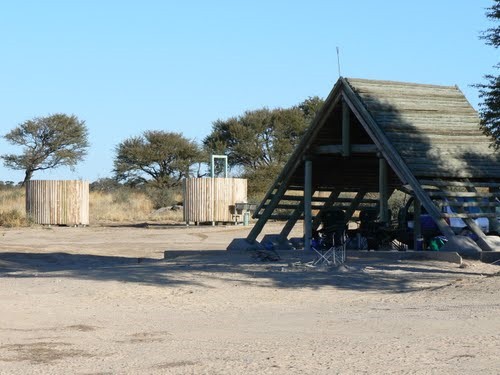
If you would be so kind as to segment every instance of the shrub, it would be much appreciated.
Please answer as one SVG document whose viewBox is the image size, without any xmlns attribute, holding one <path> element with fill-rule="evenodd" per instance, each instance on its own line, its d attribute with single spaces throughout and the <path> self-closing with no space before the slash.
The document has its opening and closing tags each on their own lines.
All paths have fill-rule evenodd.
<svg viewBox="0 0 500 375">
<path fill-rule="evenodd" d="M 147 186 L 145 191 L 152 203 L 154 208 L 157 209 L 174 205 L 178 204 L 182 199 L 182 193 L 180 188 L 162 188 L 154 186 Z"/>
<path fill-rule="evenodd" d="M 26 215 L 15 209 L 11 209 L 13 210 L 4 211 L 0 211 L 0 226 L 7 227 L 16 227 L 25 226 L 29 223 L 28 222 L 26 218 Z"/>
</svg>

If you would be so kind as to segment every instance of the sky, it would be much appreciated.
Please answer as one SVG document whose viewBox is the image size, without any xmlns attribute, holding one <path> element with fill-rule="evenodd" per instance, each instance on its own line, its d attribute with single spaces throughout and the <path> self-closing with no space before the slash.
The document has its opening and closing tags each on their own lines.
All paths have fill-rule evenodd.
<svg viewBox="0 0 500 375">
<path fill-rule="evenodd" d="M 222 1 L 118 0 L 18 0 L 2 2 L 0 6 L 0 37 L 2 52 L 0 63 L 0 136 L 4 135 L 23 121 L 56 113 L 72 114 L 85 121 L 89 134 L 90 147 L 86 158 L 73 171 L 66 167 L 35 173 L 32 179 L 82 179 L 91 181 L 111 177 L 116 146 L 127 138 L 139 135 L 146 130 L 161 130 L 181 133 L 187 138 L 201 142 L 211 131 L 213 121 L 240 115 L 248 109 L 290 107 L 311 96 L 326 97 L 339 77 L 336 48 L 340 50 L 340 72 L 343 77 L 376 79 L 458 86 L 476 110 L 480 102 L 477 89 L 470 85 L 484 81 L 483 75 L 494 72 L 492 67 L 499 62 L 498 52 L 479 38 L 481 32 L 493 25 L 485 16 L 486 9 L 494 4 L 492 0 L 426 0 L 412 1 L 390 0 L 311 0 L 307 1 L 283 0 Z M 0 164 L 0 180 L 17 182 L 23 180 L 24 172 L 8 169 Z M 10 145 L 2 136 L 0 140 L 0 154 L 23 152 L 21 147 Z"/>
</svg>

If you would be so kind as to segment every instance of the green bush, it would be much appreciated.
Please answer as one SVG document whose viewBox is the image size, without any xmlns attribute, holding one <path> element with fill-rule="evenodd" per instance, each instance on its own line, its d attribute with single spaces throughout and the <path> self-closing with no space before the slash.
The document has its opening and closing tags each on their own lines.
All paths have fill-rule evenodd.
<svg viewBox="0 0 500 375">
<path fill-rule="evenodd" d="M 260 202 L 263 198 L 281 171 L 283 166 L 269 166 L 265 168 L 260 168 L 256 170 L 247 172 L 242 175 L 242 178 L 246 178 L 248 181 L 248 197 L 249 201 L 261 203 Z"/>
<path fill-rule="evenodd" d="M 153 186 L 147 186 L 145 189 L 146 194 L 149 198 L 153 204 L 154 209 L 158 209 L 164 207 L 171 206 L 179 203 L 179 197 L 183 195 L 180 188 L 164 188 Z"/>
</svg>

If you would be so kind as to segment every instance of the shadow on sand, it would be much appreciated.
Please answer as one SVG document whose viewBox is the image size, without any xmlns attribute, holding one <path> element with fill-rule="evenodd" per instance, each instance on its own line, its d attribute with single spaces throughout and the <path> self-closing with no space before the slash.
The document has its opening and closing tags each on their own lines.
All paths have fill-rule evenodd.
<svg viewBox="0 0 500 375">
<path fill-rule="evenodd" d="M 167 260 L 157 259 L 60 253 L 34 253 L 6 252 L 0 253 L 0 278 L 71 278 L 83 280 L 109 281 L 171 287 L 190 285 L 212 289 L 211 282 L 215 280 L 252 286 L 291 289 L 296 288 L 319 289 L 325 287 L 341 289 L 365 291 L 382 291 L 390 293 L 401 293 L 422 290 L 422 285 L 443 285 L 465 276 L 482 276 L 479 272 L 466 271 L 450 264 L 443 265 L 421 261 L 392 261 L 372 259 L 348 259 L 347 265 L 336 268 L 312 268 L 295 258 L 283 259 L 277 262 L 263 262 L 254 258 L 248 253 L 228 253 L 220 251 L 202 255 L 195 253 Z"/>
</svg>

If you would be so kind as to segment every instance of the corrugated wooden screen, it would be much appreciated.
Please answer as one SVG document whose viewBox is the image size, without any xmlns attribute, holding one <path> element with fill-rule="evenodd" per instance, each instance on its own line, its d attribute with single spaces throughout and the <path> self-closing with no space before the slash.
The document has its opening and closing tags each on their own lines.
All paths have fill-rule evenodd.
<svg viewBox="0 0 500 375">
<path fill-rule="evenodd" d="M 48 225 L 89 225 L 89 182 L 80 180 L 32 180 L 26 183 L 26 211 L 27 215 L 34 223 Z"/>
<path fill-rule="evenodd" d="M 235 203 L 243 202 L 247 202 L 247 180 L 236 178 L 186 178 L 183 183 L 184 199 L 184 221 L 189 222 L 227 222 L 234 221 L 232 208 Z"/>
</svg>

